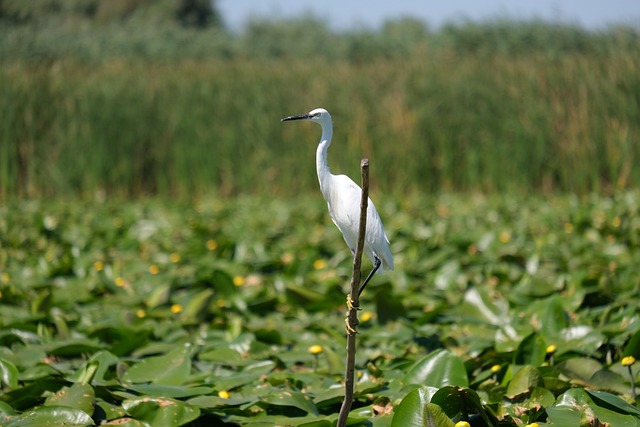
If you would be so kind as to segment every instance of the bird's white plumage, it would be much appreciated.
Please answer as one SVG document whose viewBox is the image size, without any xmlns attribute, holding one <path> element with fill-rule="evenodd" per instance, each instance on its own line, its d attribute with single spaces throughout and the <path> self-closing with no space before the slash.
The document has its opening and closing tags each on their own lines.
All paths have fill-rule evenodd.
<svg viewBox="0 0 640 427">
<path fill-rule="evenodd" d="M 333 129 L 331 116 L 326 110 L 319 108 L 304 115 L 289 117 L 283 120 L 305 119 L 318 122 L 322 128 L 322 136 L 316 152 L 316 162 L 318 178 L 322 194 L 326 200 L 331 218 L 342 234 L 352 253 L 355 252 L 359 227 L 361 189 L 355 182 L 345 175 L 331 175 L 327 160 L 327 151 L 331 142 Z M 367 216 L 364 252 L 374 264 L 377 257 L 382 263 L 376 272 L 381 273 L 385 270 L 394 270 L 393 258 L 389 246 L 389 240 L 386 234 L 381 220 L 373 202 L 369 197 Z"/>
</svg>

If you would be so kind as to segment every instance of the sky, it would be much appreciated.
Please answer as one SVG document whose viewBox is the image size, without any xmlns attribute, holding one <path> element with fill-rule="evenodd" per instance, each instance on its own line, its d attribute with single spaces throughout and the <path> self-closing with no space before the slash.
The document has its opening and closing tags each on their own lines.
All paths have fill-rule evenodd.
<svg viewBox="0 0 640 427">
<path fill-rule="evenodd" d="M 444 23 L 470 20 L 477 21 L 499 18 L 532 19 L 539 18 L 555 22 L 565 22 L 579 25 L 588 29 L 601 29 L 613 24 L 621 23 L 640 26 L 640 0 L 451 0 L 445 1 L 407 0 L 229 0 L 214 0 L 228 28 L 239 31 L 250 18 L 268 18 L 273 19 L 290 18 L 310 13 L 314 16 L 327 20 L 331 29 L 338 30 L 347 30 L 353 28 L 378 28 L 385 20 L 403 17 L 413 17 L 424 21 L 432 28 L 438 28 Z"/>
</svg>

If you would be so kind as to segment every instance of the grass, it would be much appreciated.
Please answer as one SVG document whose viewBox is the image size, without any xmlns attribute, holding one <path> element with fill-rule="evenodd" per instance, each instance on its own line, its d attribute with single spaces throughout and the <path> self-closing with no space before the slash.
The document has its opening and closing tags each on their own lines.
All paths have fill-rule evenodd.
<svg viewBox="0 0 640 427">
<path fill-rule="evenodd" d="M 253 194 L 294 195 L 316 188 L 312 157 L 319 130 L 312 126 L 287 127 L 278 121 L 282 116 L 304 112 L 321 105 L 333 112 L 336 130 L 330 156 L 334 169 L 356 175 L 360 157 L 371 157 L 373 181 L 386 192 L 482 191 L 535 190 L 585 193 L 634 187 L 639 181 L 637 169 L 640 107 L 637 96 L 640 91 L 637 56 L 623 51 L 603 57 L 568 54 L 559 58 L 538 54 L 516 57 L 501 55 L 459 55 L 448 49 L 407 59 L 400 68 L 394 60 L 377 59 L 365 64 L 323 62 L 319 60 L 186 60 L 177 63 L 115 59 L 89 65 L 66 59 L 49 64 L 3 63 L 0 72 L 3 127 L 0 193 L 4 199 L 15 195 L 46 196 L 57 194 L 93 195 L 99 192 L 122 195 Z"/>
<path fill-rule="evenodd" d="M 134 202 L 14 201 L 2 207 L 0 269 L 0 368 L 0 419 L 3 425 L 45 425 L 53 420 L 83 426 L 105 422 L 160 426 L 239 425 L 332 425 L 342 397 L 345 289 L 351 266 L 350 255 L 319 197 L 297 201 L 240 198 L 236 200 L 203 199 L 193 204 L 152 199 Z M 356 401 L 350 417 L 354 425 L 405 425 L 406 417 L 425 415 L 424 409 L 443 426 L 466 418 L 481 425 L 512 426 L 536 422 L 540 425 L 578 426 L 582 412 L 614 425 L 639 425 L 637 402 L 631 395 L 630 370 L 637 382 L 637 367 L 622 365 L 624 356 L 640 357 L 638 318 L 640 194 L 620 191 L 611 197 L 473 197 L 446 195 L 428 198 L 406 198 L 377 204 L 391 239 L 397 269 L 375 278 L 363 295 L 357 366 Z"/>
</svg>

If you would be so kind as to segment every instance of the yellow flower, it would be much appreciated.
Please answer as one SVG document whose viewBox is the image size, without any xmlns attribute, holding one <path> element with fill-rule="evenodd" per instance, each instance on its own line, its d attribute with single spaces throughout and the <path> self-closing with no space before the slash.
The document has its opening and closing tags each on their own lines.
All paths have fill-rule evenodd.
<svg viewBox="0 0 640 427">
<path fill-rule="evenodd" d="M 175 264 L 176 263 L 180 262 L 181 258 L 181 257 L 178 253 L 174 252 L 175 253 L 171 253 L 169 257 L 170 261 Z"/>
<path fill-rule="evenodd" d="M 93 266 L 96 271 L 101 272 L 104 268 L 104 263 L 101 261 L 98 261 L 94 262 Z"/>
<path fill-rule="evenodd" d="M 612 225 L 614 228 L 618 228 L 621 224 L 621 218 L 618 216 L 616 216 L 612 221 Z"/>
<path fill-rule="evenodd" d="M 9 274 L 10 273 L 5 272 L 4 271 L 0 277 L 0 281 L 1 279 L 2 283 L 6 284 L 10 282 L 11 278 Z"/>
<path fill-rule="evenodd" d="M 468 422 L 464 421 L 460 421 L 455 424 L 455 427 L 470 427 L 470 424 Z"/>
<path fill-rule="evenodd" d="M 360 319 L 362 322 L 367 322 L 371 320 L 374 316 L 374 315 L 372 312 L 368 311 L 364 311 L 361 316 Z"/>
<path fill-rule="evenodd" d="M 136 315 L 138 318 L 142 318 L 146 317 L 146 313 L 145 310 L 141 309 L 140 309 L 136 311 Z"/>
<path fill-rule="evenodd" d="M 634 364 L 636 360 L 634 356 L 627 356 L 622 358 L 621 363 L 624 366 L 630 366 Z"/>
<path fill-rule="evenodd" d="M 228 399 L 230 398 L 230 394 L 229 392 L 225 390 L 222 390 L 218 392 L 218 396 L 223 399 Z"/>
<path fill-rule="evenodd" d="M 211 251 L 215 250 L 218 246 L 217 242 L 215 240 L 211 239 L 207 241 L 206 245 L 207 249 Z"/>
<path fill-rule="evenodd" d="M 285 265 L 287 265 L 291 264 L 294 260 L 294 256 L 293 254 L 289 252 L 284 252 L 286 253 L 283 253 L 280 259 L 281 259 L 281 262 Z"/>
<path fill-rule="evenodd" d="M 496 373 L 497 373 L 502 369 L 501 365 L 497 364 L 494 364 L 491 368 L 491 372 Z"/>
<path fill-rule="evenodd" d="M 547 346 L 546 351 L 547 354 L 554 353 L 557 351 L 557 346 L 553 344 Z"/>
<path fill-rule="evenodd" d="M 233 284 L 236 286 L 241 286 L 245 284 L 245 278 L 242 276 L 238 275 L 233 278 Z"/>
<path fill-rule="evenodd" d="M 528 424 L 524 427 L 539 427 L 539 424 L 534 422 L 534 423 Z"/>
<path fill-rule="evenodd" d="M 318 259 L 313 262 L 313 268 L 317 270 L 320 270 L 325 268 L 327 263 L 326 262 L 326 261 L 322 259 Z"/>
<path fill-rule="evenodd" d="M 564 225 L 564 229 L 565 233 L 569 234 L 573 233 L 574 229 L 574 225 L 571 223 L 565 223 Z"/>
<path fill-rule="evenodd" d="M 310 353 L 313 355 L 317 355 L 323 352 L 323 350 L 322 346 L 318 345 L 312 345 L 307 349 L 309 353 Z"/>
<path fill-rule="evenodd" d="M 173 304 L 170 309 L 172 313 L 177 314 L 181 312 L 182 312 L 183 308 L 180 304 Z"/>
<path fill-rule="evenodd" d="M 226 303 L 227 302 L 223 299 L 218 299 L 215 301 L 215 305 L 220 308 L 225 307 Z"/>
<path fill-rule="evenodd" d="M 116 276 L 115 281 L 116 286 L 121 287 L 121 288 L 127 286 L 127 281 L 121 277 L 117 277 Z"/>
<path fill-rule="evenodd" d="M 153 264 L 149 266 L 149 273 L 153 275 L 157 275 L 158 274 L 160 270 L 158 266 L 155 264 Z"/>
<path fill-rule="evenodd" d="M 502 231 L 499 235 L 499 241 L 504 244 L 508 243 L 511 239 L 511 234 L 507 231 Z"/>
</svg>

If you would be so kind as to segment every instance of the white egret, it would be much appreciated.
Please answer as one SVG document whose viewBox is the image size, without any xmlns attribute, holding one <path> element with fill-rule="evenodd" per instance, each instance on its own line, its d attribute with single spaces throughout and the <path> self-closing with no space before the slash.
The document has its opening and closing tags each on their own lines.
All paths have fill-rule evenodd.
<svg viewBox="0 0 640 427">
<path fill-rule="evenodd" d="M 329 112 L 322 108 L 317 108 L 306 114 L 286 117 L 281 121 L 302 120 L 309 120 L 321 124 L 322 134 L 316 153 L 316 168 L 321 191 L 327 203 L 331 218 L 342 234 L 353 256 L 355 253 L 359 227 L 361 188 L 347 176 L 331 174 L 327 161 L 327 150 L 331 143 L 333 131 L 332 120 Z M 385 270 L 393 270 L 394 266 L 392 254 L 389 247 L 389 241 L 378 213 L 372 201 L 368 198 L 368 205 L 364 246 L 364 252 L 373 263 L 373 269 L 358 290 L 358 297 L 362 292 L 374 273 L 381 273 Z"/>
</svg>

